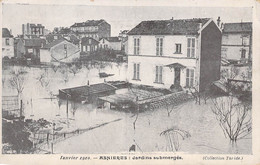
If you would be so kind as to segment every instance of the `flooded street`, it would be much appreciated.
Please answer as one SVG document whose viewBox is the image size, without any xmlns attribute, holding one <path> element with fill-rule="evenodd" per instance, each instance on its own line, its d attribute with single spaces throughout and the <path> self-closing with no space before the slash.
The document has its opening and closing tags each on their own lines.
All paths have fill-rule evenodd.
<svg viewBox="0 0 260 165">
<path fill-rule="evenodd" d="M 136 152 L 159 152 L 163 151 L 171 152 L 169 141 L 166 136 L 159 134 L 169 128 L 176 127 L 189 133 L 191 137 L 183 139 L 179 137 L 179 152 L 207 154 L 221 154 L 228 153 L 235 154 L 252 153 L 251 148 L 251 139 L 247 139 L 239 140 L 236 147 L 231 148 L 230 142 L 224 135 L 214 115 L 211 110 L 212 103 L 210 99 L 207 104 L 198 105 L 191 101 L 187 103 L 179 109 L 174 110 L 168 117 L 166 109 L 158 109 L 141 113 L 136 118 L 136 114 L 105 109 L 98 109 L 95 105 L 89 104 L 81 104 L 68 101 L 68 114 L 67 111 L 67 104 L 66 100 L 60 100 L 56 98 L 59 89 L 85 85 L 89 82 L 91 84 L 104 82 L 104 78 L 99 78 L 99 72 L 104 72 L 115 75 L 106 78 L 106 81 L 119 80 L 126 81 L 127 64 L 104 63 L 102 68 L 98 65 L 87 68 L 84 65 L 75 75 L 68 71 L 68 76 L 64 78 L 64 72 L 61 68 L 56 71 L 52 68 L 22 68 L 28 73 L 25 73 L 25 85 L 22 93 L 22 97 L 24 108 L 24 114 L 26 119 L 38 119 L 43 118 L 54 123 L 59 127 L 63 127 L 61 131 L 72 131 L 78 129 L 84 129 L 105 123 L 109 123 L 72 137 L 60 141 L 54 144 L 54 153 L 80 154 L 95 153 L 105 153 L 128 152 L 131 145 L 137 145 Z M 10 67 L 3 69 L 3 76 L 5 81 L 3 87 L 3 96 L 12 95 L 17 95 L 16 90 L 11 88 L 8 80 L 10 77 L 10 71 L 14 69 L 21 69 L 21 67 Z M 43 77 L 47 85 L 39 81 L 39 77 Z M 136 120 L 136 125 L 134 130 L 133 122 Z M 50 150 L 49 146 L 44 148 Z"/>
</svg>

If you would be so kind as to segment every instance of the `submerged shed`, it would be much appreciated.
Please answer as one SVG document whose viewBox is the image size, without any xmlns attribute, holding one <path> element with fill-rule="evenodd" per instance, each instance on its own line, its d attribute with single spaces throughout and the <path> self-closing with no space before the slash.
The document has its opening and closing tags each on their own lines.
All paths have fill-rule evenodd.
<svg viewBox="0 0 260 165">
<path fill-rule="evenodd" d="M 59 91 L 59 97 L 64 99 L 68 99 L 76 101 L 81 101 L 92 102 L 97 99 L 97 97 L 107 96 L 113 94 L 115 94 L 115 92 L 117 88 L 107 83 L 101 83 L 97 84 L 89 85 L 75 87 L 71 88 L 61 89 Z"/>
</svg>

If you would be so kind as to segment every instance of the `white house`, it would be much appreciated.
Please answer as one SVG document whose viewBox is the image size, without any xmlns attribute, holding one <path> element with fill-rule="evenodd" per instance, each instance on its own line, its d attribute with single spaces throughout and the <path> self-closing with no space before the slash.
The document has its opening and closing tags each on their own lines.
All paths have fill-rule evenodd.
<svg viewBox="0 0 260 165">
<path fill-rule="evenodd" d="M 40 62 L 43 63 L 47 64 L 52 63 L 63 62 L 67 63 L 72 62 L 80 57 L 80 51 L 77 45 L 75 45 L 72 43 L 64 39 L 60 39 L 58 40 L 54 40 L 54 41 L 50 43 L 45 45 L 44 47 L 40 49 Z"/>
<path fill-rule="evenodd" d="M 104 49 L 110 49 L 120 51 L 122 47 L 121 42 L 118 37 L 108 37 L 104 38 L 101 38 L 99 41 L 99 48 Z"/>
<path fill-rule="evenodd" d="M 2 57 L 7 57 L 11 58 L 14 57 L 14 40 L 13 36 L 10 31 L 6 28 L 2 28 Z"/>
<path fill-rule="evenodd" d="M 162 88 L 178 87 L 186 88 L 191 87 L 195 87 L 199 90 L 204 90 L 206 86 L 220 78 L 221 48 L 221 31 L 212 19 L 206 18 L 201 19 L 198 18 L 194 19 L 168 20 L 148 21 L 144 21 L 128 32 L 128 81 L 135 84 L 146 85 Z"/>
</svg>

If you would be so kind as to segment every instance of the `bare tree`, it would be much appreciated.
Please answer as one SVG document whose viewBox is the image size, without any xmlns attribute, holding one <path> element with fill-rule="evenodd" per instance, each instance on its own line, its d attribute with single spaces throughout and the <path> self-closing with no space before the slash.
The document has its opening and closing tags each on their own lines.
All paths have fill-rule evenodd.
<svg viewBox="0 0 260 165">
<path fill-rule="evenodd" d="M 180 139 L 185 140 L 187 138 L 191 137 L 191 134 L 190 136 L 189 132 L 182 130 L 176 127 L 175 127 L 168 129 L 160 133 L 160 136 L 164 135 L 169 146 L 166 147 L 169 147 L 171 151 L 179 151 L 181 147 L 180 143 Z"/>
<path fill-rule="evenodd" d="M 24 84 L 25 80 L 23 74 L 27 73 L 25 71 L 21 69 L 22 70 L 15 70 L 11 72 L 12 77 L 9 80 L 11 86 L 17 90 L 18 96 L 20 96 L 24 88 Z"/>
<path fill-rule="evenodd" d="M 213 104 L 212 111 L 215 115 L 217 120 L 219 123 L 220 127 L 221 127 L 226 138 L 228 137 L 233 145 L 237 140 L 242 139 L 246 137 L 251 134 L 252 128 L 251 109 L 251 105 L 246 105 L 239 102 L 232 96 L 226 96 L 228 97 L 224 97 L 213 99 L 212 100 Z"/>
</svg>

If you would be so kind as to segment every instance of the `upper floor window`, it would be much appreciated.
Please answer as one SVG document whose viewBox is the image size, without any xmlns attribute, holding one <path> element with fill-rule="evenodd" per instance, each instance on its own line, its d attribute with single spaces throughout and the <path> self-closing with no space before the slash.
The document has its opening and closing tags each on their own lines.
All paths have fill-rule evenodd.
<svg viewBox="0 0 260 165">
<path fill-rule="evenodd" d="M 140 38 L 134 38 L 134 53 L 135 55 L 139 55 L 140 51 Z"/>
<path fill-rule="evenodd" d="M 9 38 L 6 38 L 5 43 L 6 45 L 10 45 L 9 40 Z"/>
<path fill-rule="evenodd" d="M 194 85 L 194 69 L 186 69 L 186 87 L 193 87 Z"/>
<path fill-rule="evenodd" d="M 136 80 L 140 80 L 140 64 L 134 63 L 134 70 L 133 79 Z"/>
<path fill-rule="evenodd" d="M 156 66 L 156 72 L 155 79 L 155 83 L 163 83 L 162 80 L 163 67 L 161 66 Z"/>
<path fill-rule="evenodd" d="M 66 51 L 67 48 L 67 44 L 64 44 L 64 48 Z"/>
<path fill-rule="evenodd" d="M 176 44 L 176 49 L 175 53 L 181 53 L 181 44 Z"/>
<path fill-rule="evenodd" d="M 195 57 L 195 38 L 188 38 L 187 41 L 187 57 Z"/>
<path fill-rule="evenodd" d="M 162 56 L 163 52 L 163 38 L 156 38 L 156 56 Z"/>
<path fill-rule="evenodd" d="M 241 51 L 241 58 L 244 58 L 242 59 L 246 58 L 246 51 L 247 50 L 243 49 Z"/>
<path fill-rule="evenodd" d="M 247 45 L 245 46 L 249 45 L 249 36 L 242 36 L 242 45 Z"/>
</svg>

